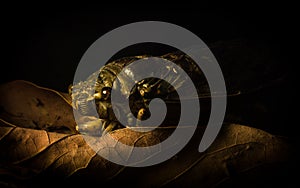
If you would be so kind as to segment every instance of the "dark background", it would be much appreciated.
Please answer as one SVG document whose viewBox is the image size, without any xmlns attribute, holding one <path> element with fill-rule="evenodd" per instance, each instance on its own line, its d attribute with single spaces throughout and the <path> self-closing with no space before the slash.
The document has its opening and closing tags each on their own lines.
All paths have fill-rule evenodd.
<svg viewBox="0 0 300 188">
<path fill-rule="evenodd" d="M 138 6 L 128 5 L 124 5 L 115 6 L 102 4 L 96 5 L 78 5 L 73 7 L 65 5 L 19 5 L 2 6 L 4 11 L 1 12 L 2 44 L 2 60 L 1 81 L 6 81 L 14 79 L 23 79 L 31 81 L 44 86 L 48 86 L 54 89 L 65 90 L 68 84 L 72 82 L 73 74 L 80 59 L 89 46 L 97 39 L 107 32 L 115 28 L 132 22 L 150 20 L 164 21 L 173 23 L 186 28 L 199 36 L 202 40 L 208 44 L 216 41 L 240 38 L 246 38 L 252 40 L 261 40 L 273 48 L 275 54 L 281 53 L 285 60 L 285 66 L 291 66 L 290 54 L 293 42 L 293 35 L 295 24 L 295 13 L 291 10 L 282 8 L 278 9 L 273 9 L 269 7 L 263 8 L 254 8 L 248 5 L 238 8 L 200 8 L 194 4 L 182 5 L 162 5 L 152 6 L 142 5 Z"/>
<path fill-rule="evenodd" d="M 245 5 L 238 7 L 226 8 L 222 6 L 211 8 L 200 7 L 194 4 L 149 4 L 121 4 L 117 5 L 99 4 L 92 5 L 80 4 L 75 5 L 43 4 L 34 5 L 24 4 L 12 4 L 2 7 L 1 17 L 2 39 L 1 83 L 17 79 L 27 80 L 39 85 L 67 93 L 67 88 L 72 81 L 77 65 L 85 51 L 93 42 L 104 34 L 122 25 L 138 21 L 145 21 L 149 20 L 170 22 L 186 28 L 196 34 L 207 44 L 240 38 L 263 43 L 271 49 L 271 53 L 276 57 L 276 66 L 281 67 L 287 77 L 281 85 L 264 93 L 262 98 L 260 93 L 254 94 L 251 102 L 258 100 L 266 103 L 269 111 L 264 111 L 265 114 L 259 113 L 259 117 L 252 115 L 251 109 L 235 108 L 248 120 L 240 123 L 248 123 L 276 134 L 291 135 L 296 138 L 296 125 L 294 119 L 296 112 L 292 110 L 296 100 L 296 62 L 292 57 L 295 51 L 295 42 L 296 12 L 292 9 L 279 5 L 277 9 L 270 6 L 263 7 L 256 5 Z M 129 54 L 142 54 L 150 51 L 161 50 L 154 47 L 133 49 Z M 239 100 L 237 104 L 244 105 Z M 247 96 L 244 100 L 248 100 Z"/>
</svg>

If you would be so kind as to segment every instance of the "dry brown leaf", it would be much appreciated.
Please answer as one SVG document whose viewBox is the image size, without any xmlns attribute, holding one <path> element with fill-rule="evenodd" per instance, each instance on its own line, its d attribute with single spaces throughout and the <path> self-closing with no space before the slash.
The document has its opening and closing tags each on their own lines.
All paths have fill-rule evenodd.
<svg viewBox="0 0 300 188">
<path fill-rule="evenodd" d="M 23 127 L 36 129 L 40 129 L 52 131 L 70 133 L 76 133 L 75 126 L 75 122 L 73 116 L 72 108 L 70 104 L 70 99 L 65 95 L 53 90 L 35 85 L 33 83 L 21 80 L 16 80 L 0 86 L 0 94 L 1 92 L 0 105 L 1 109 L 0 114 L 0 118 L 1 118 L 9 122 L 12 122 L 20 127 Z"/>
<path fill-rule="evenodd" d="M 203 153 L 198 153 L 198 148 L 204 128 L 199 126 L 194 136 L 187 146 L 175 156 L 164 162 L 154 166 L 137 168 L 133 167 L 124 167 L 113 163 L 99 156 L 86 142 L 82 135 L 71 133 L 61 133 L 38 130 L 44 127 L 31 127 L 26 124 L 32 119 L 42 121 L 36 125 L 42 125 L 49 120 L 53 126 L 64 126 L 69 128 L 75 126 L 70 106 L 61 96 L 55 92 L 23 82 L 13 82 L 1 87 L 1 92 L 5 98 L 1 98 L 1 105 L 7 116 L 0 116 L 3 118 L 0 122 L 0 185 L 7 187 L 75 186 L 81 184 L 87 185 L 108 186 L 158 187 L 162 186 L 191 187 L 212 187 L 225 185 L 231 181 L 238 182 L 242 178 L 246 177 L 252 181 L 249 185 L 255 184 L 260 172 L 268 172 L 263 176 L 270 177 L 272 173 L 288 173 L 279 171 L 290 167 L 290 161 L 294 160 L 294 149 L 287 140 L 281 137 L 275 136 L 261 130 L 242 125 L 232 124 L 224 125 L 221 131 L 211 147 Z M 139 147 L 143 147 L 156 144 L 167 138 L 173 129 L 168 128 L 162 128 L 146 133 L 141 133 L 128 129 L 121 129 L 110 133 L 111 136 L 120 142 Z M 108 148 L 109 144 L 105 138 L 86 137 L 99 143 L 102 149 L 106 149 L 113 154 L 127 155 L 117 146 Z M 31 99 L 37 97 L 43 102 L 46 113 L 37 114 L 40 108 Z M 12 100 L 23 99 L 23 102 L 6 102 Z M 62 116 L 61 120 L 53 120 L 52 117 Z M 23 94 L 17 92 L 17 88 L 22 88 Z M 268 183 L 277 182 L 274 179 Z"/>
</svg>

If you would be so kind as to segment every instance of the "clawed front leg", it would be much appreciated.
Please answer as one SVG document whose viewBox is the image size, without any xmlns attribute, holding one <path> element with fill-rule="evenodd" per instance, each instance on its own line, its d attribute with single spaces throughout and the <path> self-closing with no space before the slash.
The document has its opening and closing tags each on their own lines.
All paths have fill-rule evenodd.
<svg viewBox="0 0 300 188">
<path fill-rule="evenodd" d="M 102 134 L 102 120 L 93 116 L 85 116 L 80 118 L 76 127 L 76 130 L 81 134 L 95 136 L 101 136 Z"/>
<path fill-rule="evenodd" d="M 146 109 L 145 108 L 141 108 L 138 112 L 137 116 L 136 127 L 140 127 L 141 121 L 143 120 L 146 113 Z"/>
<path fill-rule="evenodd" d="M 81 134 L 93 136 L 102 136 L 112 131 L 123 127 L 118 122 L 114 121 L 110 121 L 97 118 L 93 116 L 83 116 L 79 121 L 77 127 L 76 125 L 76 130 Z"/>
<path fill-rule="evenodd" d="M 113 121 L 104 121 L 104 123 L 102 125 L 102 136 L 108 133 L 117 129 L 123 128 L 119 122 Z"/>
</svg>

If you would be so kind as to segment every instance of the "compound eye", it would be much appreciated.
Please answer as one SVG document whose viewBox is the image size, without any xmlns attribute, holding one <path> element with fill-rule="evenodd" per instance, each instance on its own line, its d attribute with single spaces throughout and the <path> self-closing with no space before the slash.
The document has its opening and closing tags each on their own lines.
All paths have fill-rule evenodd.
<svg viewBox="0 0 300 188">
<path fill-rule="evenodd" d="M 73 89 L 73 85 L 71 83 L 68 87 L 68 92 L 71 96 Z"/>
<path fill-rule="evenodd" d="M 149 87 L 149 84 L 143 84 L 139 89 L 140 94 L 142 97 L 146 97 L 146 95 L 148 95 L 151 91 L 151 87 Z"/>
<path fill-rule="evenodd" d="M 109 98 L 111 92 L 111 88 L 107 87 L 104 87 L 101 92 L 102 98 L 103 99 L 105 100 Z"/>
</svg>

